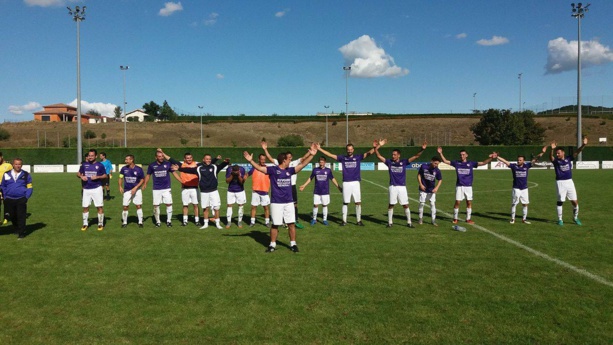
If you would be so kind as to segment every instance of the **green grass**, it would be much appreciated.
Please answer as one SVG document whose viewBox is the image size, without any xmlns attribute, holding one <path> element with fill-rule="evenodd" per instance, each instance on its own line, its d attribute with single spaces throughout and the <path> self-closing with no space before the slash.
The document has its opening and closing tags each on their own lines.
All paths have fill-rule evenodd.
<svg viewBox="0 0 613 345">
<path fill-rule="evenodd" d="M 604 344 L 613 342 L 613 288 L 522 249 L 469 225 L 467 233 L 453 232 L 448 218 L 442 212 L 452 212 L 455 173 L 444 170 L 444 182 L 438 197 L 439 228 L 426 224 L 411 229 L 401 226 L 405 221 L 400 206 L 396 206 L 395 228 L 386 229 L 387 180 L 386 172 L 364 172 L 362 186 L 365 228 L 339 226 L 341 199 L 337 191 L 332 195 L 331 226 L 308 226 L 313 189 L 300 193 L 300 213 L 306 228 L 298 231 L 299 254 L 291 253 L 286 232 L 280 231 L 278 251 L 264 254 L 269 235 L 265 227 L 199 230 L 195 225 L 156 229 L 151 222 L 151 190 L 144 192 L 145 229 L 136 228 L 132 207 L 130 227 L 121 230 L 121 203 L 116 187 L 112 187 L 115 199 L 106 202 L 107 227 L 100 233 L 93 227 L 81 233 L 80 184 L 73 174 L 34 174 L 34 195 L 29 204 L 29 236 L 18 242 L 7 226 L 0 228 L 0 344 L 102 344 L 297 343 L 528 344 Z M 476 172 L 474 214 L 476 224 L 613 283 L 613 235 L 610 229 L 611 171 L 574 171 L 574 178 L 580 199 L 582 228 L 572 224 L 570 203 L 565 203 L 565 227 L 555 226 L 555 187 L 553 171 L 531 171 L 530 210 L 532 225 L 508 224 L 511 176 L 509 171 Z M 181 213 L 179 187 L 175 185 L 175 215 Z M 413 171 L 409 178 L 409 196 L 417 196 Z M 349 223 L 355 223 L 354 207 L 350 205 Z M 411 201 L 412 216 L 416 219 L 417 203 Z M 306 172 L 299 175 L 299 184 L 309 176 Z"/>
</svg>

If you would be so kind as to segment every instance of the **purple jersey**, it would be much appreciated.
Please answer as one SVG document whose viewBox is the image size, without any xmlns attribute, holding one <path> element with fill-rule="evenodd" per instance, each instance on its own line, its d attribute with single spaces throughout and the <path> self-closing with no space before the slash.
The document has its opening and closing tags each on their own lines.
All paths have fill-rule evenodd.
<svg viewBox="0 0 613 345">
<path fill-rule="evenodd" d="M 83 162 L 79 170 L 80 174 L 88 177 L 88 181 L 82 181 L 82 185 L 83 189 L 94 189 L 102 186 L 102 180 L 100 179 L 92 180 L 91 177 L 96 176 L 101 176 L 106 174 L 105 168 L 101 163 L 97 162 L 91 163 L 87 162 Z"/>
<path fill-rule="evenodd" d="M 402 159 L 395 162 L 389 159 L 385 159 L 385 164 L 388 168 L 390 178 L 389 183 L 390 186 L 406 186 L 406 170 L 409 165 L 409 161 L 406 159 Z"/>
<path fill-rule="evenodd" d="M 512 171 L 513 177 L 513 189 L 519 189 L 523 190 L 528 188 L 528 171 L 532 166 L 530 162 L 526 162 L 521 166 L 514 163 L 510 163 L 509 167 Z"/>
<path fill-rule="evenodd" d="M 140 183 L 140 181 L 144 179 L 144 170 L 140 167 L 135 165 L 134 168 L 130 168 L 127 164 L 120 169 L 120 178 L 123 178 L 124 182 L 124 192 L 130 191 Z"/>
<path fill-rule="evenodd" d="M 442 176 L 441 172 L 438 168 L 434 168 L 429 165 L 431 164 L 422 164 L 419 169 L 418 173 L 421 177 L 421 183 L 426 187 L 425 193 L 432 193 L 434 188 L 436 187 L 436 180 L 442 180 Z"/>
<path fill-rule="evenodd" d="M 293 203 L 294 201 L 292 191 L 291 176 L 296 174 L 295 168 L 291 167 L 292 168 L 282 169 L 275 165 L 267 167 L 267 174 L 270 180 L 271 184 L 271 202 L 278 204 Z"/>
<path fill-rule="evenodd" d="M 324 167 L 325 168 L 315 167 L 312 172 L 310 178 L 314 180 L 314 195 L 330 195 L 329 184 L 329 180 L 332 180 L 334 177 L 332 172 L 330 168 Z"/>
<path fill-rule="evenodd" d="M 152 175 L 153 185 L 153 190 L 162 190 L 171 188 L 171 162 L 165 161 L 162 163 L 155 161 L 148 166 L 147 175 Z"/>
<path fill-rule="evenodd" d="M 556 180 L 568 180 L 572 179 L 572 163 L 573 159 L 572 156 L 567 156 L 563 159 L 558 159 L 556 156 L 552 162 L 554 167 L 556 176 Z"/>
<path fill-rule="evenodd" d="M 244 185 L 239 183 L 238 178 L 239 177 L 234 177 L 228 185 L 228 192 L 234 192 L 232 193 L 240 192 L 244 191 Z M 245 178 L 246 175 L 245 170 L 243 167 L 239 167 L 239 172 L 241 177 Z M 230 177 L 232 172 L 232 167 L 228 167 L 226 170 L 226 178 Z"/>
<path fill-rule="evenodd" d="M 360 167 L 360 163 L 363 159 L 363 155 L 355 155 L 349 156 L 337 155 L 336 159 L 342 166 L 343 182 L 361 181 Z"/>
<path fill-rule="evenodd" d="M 471 187 L 473 182 L 473 168 L 476 168 L 478 166 L 478 162 L 474 161 L 468 161 L 464 162 L 460 161 L 451 161 L 450 165 L 456 168 L 456 173 L 457 177 L 456 186 Z"/>
</svg>

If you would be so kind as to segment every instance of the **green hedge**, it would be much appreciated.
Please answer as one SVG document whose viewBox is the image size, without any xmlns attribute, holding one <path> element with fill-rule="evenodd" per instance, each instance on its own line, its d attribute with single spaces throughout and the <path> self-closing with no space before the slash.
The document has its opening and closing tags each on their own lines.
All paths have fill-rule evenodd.
<svg viewBox="0 0 613 345">
<path fill-rule="evenodd" d="M 77 164 L 76 149 L 54 148 L 39 148 L 37 149 L 2 149 L 4 159 L 9 161 L 16 157 L 22 158 L 27 165 L 40 164 Z M 498 151 L 502 157 L 512 160 L 519 155 L 524 155 L 529 159 L 534 154 L 539 153 L 542 147 L 536 146 L 453 146 L 444 148 L 444 153 L 447 159 L 453 160 L 458 158 L 460 149 L 466 149 L 471 160 L 484 160 L 492 151 Z M 242 152 L 246 150 L 257 155 L 263 151 L 260 147 L 242 148 L 195 148 L 165 148 L 165 152 L 175 158 L 182 158 L 185 152 L 191 152 L 197 161 L 201 160 L 202 156 L 206 153 L 230 158 L 234 162 L 244 162 Z M 155 148 L 105 148 L 97 152 L 105 151 L 108 158 L 115 164 L 123 163 L 125 155 L 133 154 L 137 163 L 145 164 L 151 162 L 155 159 Z M 588 146 L 584 151 L 583 160 L 613 160 L 613 147 L 607 146 Z M 290 150 L 295 157 L 301 156 L 306 152 L 306 148 L 274 148 L 268 149 L 273 156 L 282 151 Z M 403 157 L 410 157 L 420 150 L 418 146 L 411 147 L 398 147 L 401 151 Z M 428 161 L 432 157 L 438 154 L 435 147 L 428 147 L 419 161 Z M 385 146 L 380 151 L 382 155 L 389 158 L 395 146 Z M 345 147 L 326 148 L 334 154 L 345 154 Z M 363 153 L 370 148 L 356 148 L 355 153 Z M 376 161 L 375 155 L 368 157 L 366 161 Z M 565 146 L 567 153 L 572 152 L 573 147 Z M 84 148 L 83 153 L 88 151 Z"/>
</svg>

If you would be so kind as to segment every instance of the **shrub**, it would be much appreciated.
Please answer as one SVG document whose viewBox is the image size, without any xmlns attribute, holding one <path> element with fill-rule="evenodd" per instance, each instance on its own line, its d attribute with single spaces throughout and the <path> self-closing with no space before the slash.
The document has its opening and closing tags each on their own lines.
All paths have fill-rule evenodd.
<svg viewBox="0 0 613 345">
<path fill-rule="evenodd" d="M 77 143 L 77 138 L 75 137 L 64 137 L 62 140 L 62 145 L 65 149 L 66 148 L 76 147 Z"/>
<path fill-rule="evenodd" d="M 95 132 L 94 132 L 91 130 L 87 130 L 84 134 L 84 138 L 87 139 L 93 139 L 97 137 Z"/>
<path fill-rule="evenodd" d="M 185 146 L 188 143 L 189 139 L 184 138 L 180 138 L 180 143 Z"/>
<path fill-rule="evenodd" d="M 0 141 L 10 140 L 10 134 L 6 129 L 0 128 Z"/>
<path fill-rule="evenodd" d="M 290 134 L 279 138 L 277 144 L 277 146 L 282 147 L 295 147 L 304 146 L 304 142 L 302 137 L 299 135 L 294 134 Z"/>
</svg>

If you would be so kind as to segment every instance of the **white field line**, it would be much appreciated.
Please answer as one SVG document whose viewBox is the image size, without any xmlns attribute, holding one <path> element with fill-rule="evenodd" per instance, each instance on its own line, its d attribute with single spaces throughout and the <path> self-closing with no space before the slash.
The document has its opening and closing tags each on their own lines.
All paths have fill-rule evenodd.
<svg viewBox="0 0 613 345">
<path fill-rule="evenodd" d="M 524 250 L 534 255 L 561 266 L 606 286 L 613 288 L 613 283 L 603 278 L 584 269 L 575 266 L 554 257 L 548 255 L 507 237 L 490 230 L 482 226 L 474 224 L 473 227 L 506 242 Z M 388 188 L 384 186 L 362 178 L 362 180 L 384 189 L 388 191 Z M 452 217 L 452 215 L 437 208 L 437 213 L 441 213 L 448 217 Z M 414 201 L 418 203 L 418 200 L 413 198 L 408 198 Z M 430 206 L 426 203 L 428 207 Z"/>
</svg>

